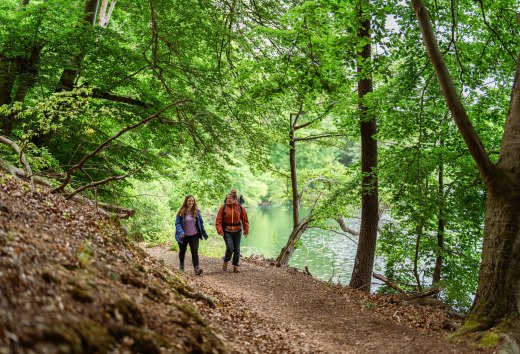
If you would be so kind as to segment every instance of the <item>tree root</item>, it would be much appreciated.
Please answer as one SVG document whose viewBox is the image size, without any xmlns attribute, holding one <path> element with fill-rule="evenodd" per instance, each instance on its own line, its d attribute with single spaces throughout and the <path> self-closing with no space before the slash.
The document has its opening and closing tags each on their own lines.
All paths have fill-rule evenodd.
<svg viewBox="0 0 520 354">
<path fill-rule="evenodd" d="M 215 308 L 216 307 L 216 303 L 214 299 L 202 293 L 194 291 L 191 291 L 184 287 L 175 287 L 178 293 L 186 297 L 194 299 L 199 300 L 205 301 L 211 308 Z"/>
</svg>

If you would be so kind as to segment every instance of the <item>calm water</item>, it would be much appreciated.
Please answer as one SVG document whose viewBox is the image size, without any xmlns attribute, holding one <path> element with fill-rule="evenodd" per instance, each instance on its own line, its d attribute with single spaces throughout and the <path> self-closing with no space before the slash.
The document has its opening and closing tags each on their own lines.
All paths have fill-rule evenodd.
<svg viewBox="0 0 520 354">
<path fill-rule="evenodd" d="M 336 233 L 319 229 L 308 229 L 301 239 L 302 245 L 294 251 L 289 263 L 292 266 L 302 270 L 306 266 L 313 275 L 324 280 L 330 280 L 335 283 L 340 283 L 348 285 L 352 271 L 357 248 L 356 244 L 344 236 Z M 244 255 L 261 254 L 268 258 L 276 258 L 282 248 L 285 244 L 292 230 L 292 216 L 290 208 L 280 205 L 272 206 L 250 207 L 247 210 L 250 222 L 250 235 L 247 239 L 243 238 L 241 250 Z M 359 229 L 358 220 L 349 220 L 349 226 L 354 229 Z M 357 242 L 356 236 L 351 238 Z"/>
</svg>

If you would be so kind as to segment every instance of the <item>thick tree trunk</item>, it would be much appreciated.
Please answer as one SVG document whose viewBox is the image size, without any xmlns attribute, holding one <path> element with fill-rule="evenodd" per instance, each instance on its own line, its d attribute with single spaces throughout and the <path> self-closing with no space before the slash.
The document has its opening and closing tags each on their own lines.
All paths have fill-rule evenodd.
<svg viewBox="0 0 520 354">
<path fill-rule="evenodd" d="M 377 142 L 374 138 L 376 131 L 376 121 L 365 104 L 363 99 L 365 95 L 373 91 L 370 64 L 371 55 L 370 32 L 370 20 L 367 12 L 369 5 L 369 1 L 362 1 L 358 6 L 358 17 L 361 22 L 358 35 L 360 42 L 365 42 L 359 59 L 358 72 L 360 76 L 358 84 L 358 96 L 360 100 L 359 108 L 361 124 L 362 166 L 362 203 L 360 233 L 358 246 L 350 286 L 365 291 L 370 292 L 372 272 L 374 262 L 379 218 L 378 207 L 377 162 Z"/>
<path fill-rule="evenodd" d="M 43 47 L 41 44 L 37 44 L 35 43 L 31 49 L 31 51 L 27 58 L 20 60 L 19 64 L 19 68 L 18 87 L 14 96 L 14 102 L 23 102 L 28 92 L 36 83 L 38 78 L 40 57 Z"/>
<path fill-rule="evenodd" d="M 500 324 L 503 330 L 508 330 L 520 336 L 520 82 L 519 78 L 520 70 L 520 53 L 519 53 L 508 115 L 502 140 L 500 153 L 496 168 L 496 172 L 487 184 L 488 194 L 486 206 L 483 249 L 482 258 L 477 291 L 473 306 L 466 322 L 466 328 L 470 329 L 474 326 L 483 329 L 491 328 Z"/>
<path fill-rule="evenodd" d="M 503 330 L 512 330 L 520 334 L 520 219 L 520 187 L 518 183 L 512 184 L 508 177 L 502 175 L 497 177 L 495 183 L 503 187 L 508 185 L 513 188 L 500 188 L 500 192 L 489 193 L 487 201 L 482 259 L 477 291 L 473 306 L 466 320 L 465 327 L 469 330 L 485 330 L 503 324 Z"/>
</svg>

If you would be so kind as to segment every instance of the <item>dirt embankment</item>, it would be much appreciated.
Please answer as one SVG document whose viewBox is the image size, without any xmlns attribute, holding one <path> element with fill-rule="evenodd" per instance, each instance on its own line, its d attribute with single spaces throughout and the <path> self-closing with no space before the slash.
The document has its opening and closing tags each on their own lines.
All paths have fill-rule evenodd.
<svg viewBox="0 0 520 354">
<path fill-rule="evenodd" d="M 193 353 L 227 353 L 225 343 L 185 298 L 194 297 L 211 304 L 211 299 L 191 289 L 182 277 L 162 265 L 126 239 L 121 229 L 96 213 L 94 209 L 65 200 L 60 196 L 52 195 L 45 189 L 33 195 L 27 186 L 0 172 L 0 353 Z"/>
</svg>

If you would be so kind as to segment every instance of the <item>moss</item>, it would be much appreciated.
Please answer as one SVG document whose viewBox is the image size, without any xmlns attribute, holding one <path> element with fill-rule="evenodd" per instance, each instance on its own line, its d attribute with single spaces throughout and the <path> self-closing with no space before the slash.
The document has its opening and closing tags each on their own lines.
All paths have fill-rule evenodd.
<svg viewBox="0 0 520 354">
<path fill-rule="evenodd" d="M 47 328 L 43 332 L 43 340 L 47 342 L 53 343 L 60 347 L 60 352 L 81 353 L 83 352 L 82 341 L 80 336 L 73 328 L 66 324 L 60 323 Z"/>
<path fill-rule="evenodd" d="M 167 347 L 168 343 L 166 339 L 147 328 L 139 328 L 123 324 L 115 324 L 110 327 L 110 331 L 117 339 L 121 340 L 126 337 L 133 338 L 133 343 L 131 347 L 132 352 L 149 353 L 153 354 L 161 352 L 159 347 Z"/>
<path fill-rule="evenodd" d="M 135 326 L 140 327 L 144 326 L 144 317 L 139 307 L 131 301 L 126 299 L 122 299 L 117 301 L 111 306 L 110 313 L 116 319 L 120 316 L 124 323 Z"/>
<path fill-rule="evenodd" d="M 464 336 L 470 333 L 473 333 L 484 330 L 486 329 L 484 325 L 481 322 L 472 320 L 470 318 L 466 318 L 466 319 L 463 324 L 451 337 L 455 338 Z"/>
<path fill-rule="evenodd" d="M 146 290 L 145 296 L 157 302 L 162 303 L 166 302 L 168 300 L 168 296 L 158 289 L 153 287 L 148 287 L 147 292 Z"/>
<path fill-rule="evenodd" d="M 200 325 L 205 325 L 205 323 L 203 319 L 199 313 L 195 309 L 190 306 L 186 305 L 181 302 L 177 302 L 173 305 L 181 311 L 186 315 L 185 321 L 187 322 L 191 319 L 195 320 L 196 323 Z"/>
<path fill-rule="evenodd" d="M 479 343 L 482 347 L 492 347 L 497 345 L 500 341 L 500 336 L 494 331 L 492 331 L 484 334 Z"/>
<path fill-rule="evenodd" d="M 88 292 L 88 291 L 77 285 L 74 286 L 68 289 L 68 292 L 71 294 L 72 298 L 78 301 L 85 303 L 89 303 L 93 301 L 94 299 Z"/>
<path fill-rule="evenodd" d="M 82 340 L 82 345 L 86 353 L 104 353 L 108 352 L 111 347 L 115 344 L 115 340 L 110 334 L 106 328 L 93 321 L 89 319 L 84 319 L 80 321 L 73 324 L 72 325 L 76 331 L 80 336 Z"/>
<path fill-rule="evenodd" d="M 175 289 L 179 287 L 179 286 L 183 286 L 183 287 L 187 286 L 185 281 L 177 274 L 173 273 L 169 271 L 163 272 L 156 269 L 153 273 L 155 277 L 156 277 L 162 280 L 168 284 L 171 288 Z"/>
<path fill-rule="evenodd" d="M 82 243 L 79 247 L 77 256 L 79 264 L 82 268 L 86 268 L 90 265 L 91 261 L 92 253 L 92 248 L 90 243 L 91 242 L 87 240 Z"/>
<path fill-rule="evenodd" d="M 54 324 L 50 326 L 43 331 L 43 335 L 40 339 L 46 342 L 55 344 L 59 349 L 58 351 L 62 353 L 108 353 L 115 343 L 115 339 L 110 334 L 107 329 L 88 318 L 85 318 L 78 321 L 71 320 L 65 323 Z"/>
<path fill-rule="evenodd" d="M 144 288 L 146 287 L 146 283 L 142 281 L 137 277 L 134 275 L 130 273 L 126 273 L 121 275 L 121 280 L 123 284 L 126 284 L 131 285 L 138 288 Z"/>
</svg>

